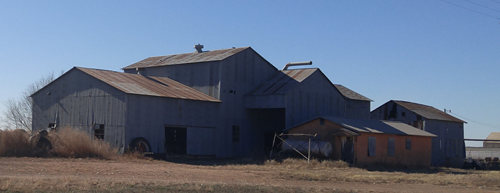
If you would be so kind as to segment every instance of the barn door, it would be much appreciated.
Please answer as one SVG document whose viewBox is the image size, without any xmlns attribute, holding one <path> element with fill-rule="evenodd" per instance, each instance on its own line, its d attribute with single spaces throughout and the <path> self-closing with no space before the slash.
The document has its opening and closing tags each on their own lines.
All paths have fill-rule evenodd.
<svg viewBox="0 0 500 193">
<path fill-rule="evenodd" d="M 342 151 L 341 149 L 342 156 L 341 160 L 348 162 L 348 163 L 352 163 L 353 161 L 354 152 L 354 148 L 353 137 L 351 136 L 343 136 L 344 140 L 342 140 Z"/>
<path fill-rule="evenodd" d="M 186 154 L 187 129 L 186 128 L 178 127 L 165 127 L 165 137 L 166 141 L 165 145 L 166 153 L 169 154 Z"/>
</svg>

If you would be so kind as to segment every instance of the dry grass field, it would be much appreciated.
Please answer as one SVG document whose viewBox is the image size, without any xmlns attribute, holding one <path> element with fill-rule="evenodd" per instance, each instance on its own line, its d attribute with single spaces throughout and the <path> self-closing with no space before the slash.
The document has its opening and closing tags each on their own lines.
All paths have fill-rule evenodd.
<svg viewBox="0 0 500 193">
<path fill-rule="evenodd" d="M 253 163 L 242 164 L 241 161 L 223 161 L 217 162 L 197 161 L 178 163 L 148 159 L 124 158 L 110 160 L 79 158 L 8 158 L 2 157 L 0 161 L 0 192 L 500 192 L 500 171 L 479 171 L 443 168 L 427 170 L 390 171 L 384 170 L 373 170 L 351 167 L 342 162 L 322 161 L 313 161 L 309 164 L 302 160 L 288 159 L 281 162 L 269 161 L 257 164 Z"/>
<path fill-rule="evenodd" d="M 308 164 L 305 160 L 287 159 L 281 162 L 272 161 L 232 160 L 213 160 L 191 159 L 179 157 L 163 161 L 144 158 L 135 154 L 119 155 L 118 150 L 99 140 L 92 140 L 86 133 L 70 128 L 48 133 L 47 138 L 53 147 L 49 150 L 38 147 L 40 140 L 21 130 L 0 131 L 0 192 L 428 192 L 500 192 L 500 171 L 482 171 L 442 168 L 419 170 L 390 170 L 382 168 L 374 168 L 368 169 L 349 167 L 346 163 L 338 161 L 320 161 L 314 160 Z"/>
</svg>

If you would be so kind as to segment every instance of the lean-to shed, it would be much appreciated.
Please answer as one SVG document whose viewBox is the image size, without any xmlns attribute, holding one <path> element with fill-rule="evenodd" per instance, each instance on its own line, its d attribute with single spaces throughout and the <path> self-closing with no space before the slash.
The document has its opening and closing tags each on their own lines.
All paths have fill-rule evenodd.
<svg viewBox="0 0 500 193">
<path fill-rule="evenodd" d="M 341 159 L 359 165 L 364 165 L 381 164 L 407 166 L 429 166 L 431 162 L 431 139 L 436 136 L 401 122 L 393 121 L 365 120 L 359 120 L 334 117 L 319 117 L 308 121 L 307 121 L 292 128 L 287 131 L 288 134 L 318 134 L 311 140 L 331 143 L 333 148 L 332 154 L 327 157 L 334 159 Z M 305 140 L 304 137 L 296 136 L 290 136 L 287 140 Z"/>
</svg>

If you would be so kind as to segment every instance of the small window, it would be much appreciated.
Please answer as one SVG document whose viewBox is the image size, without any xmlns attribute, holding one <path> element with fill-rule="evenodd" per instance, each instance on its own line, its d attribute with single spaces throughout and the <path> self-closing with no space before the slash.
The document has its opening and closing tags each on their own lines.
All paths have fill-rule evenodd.
<svg viewBox="0 0 500 193">
<path fill-rule="evenodd" d="M 412 146 L 411 141 L 411 140 L 412 139 L 408 138 L 406 140 L 406 145 L 405 146 L 407 150 L 411 150 L 411 144 Z"/>
<path fill-rule="evenodd" d="M 95 139 L 99 139 L 103 140 L 104 138 L 104 124 L 94 124 L 94 135 Z"/>
<path fill-rule="evenodd" d="M 324 125 L 324 121 L 326 121 L 322 118 L 320 118 L 320 125 Z"/>
<path fill-rule="evenodd" d="M 232 139 L 233 143 L 238 143 L 240 140 L 240 130 L 239 126 L 235 125 L 233 125 L 232 128 Z"/>
<path fill-rule="evenodd" d="M 376 138 L 374 137 L 368 137 L 368 155 L 369 157 L 374 156 L 375 156 L 376 148 Z"/>
<path fill-rule="evenodd" d="M 395 142 L 394 138 L 389 138 L 388 141 L 387 152 L 388 156 L 394 156 L 395 154 Z"/>
<path fill-rule="evenodd" d="M 405 112 L 401 112 L 401 116 L 404 117 L 406 116 L 406 113 Z"/>
</svg>

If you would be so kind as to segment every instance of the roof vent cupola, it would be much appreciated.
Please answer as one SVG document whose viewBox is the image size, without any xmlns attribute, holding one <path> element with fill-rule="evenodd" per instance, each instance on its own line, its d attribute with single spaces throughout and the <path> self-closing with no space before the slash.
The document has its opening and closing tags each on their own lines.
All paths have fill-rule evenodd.
<svg viewBox="0 0 500 193">
<path fill-rule="evenodd" d="M 200 44 L 198 44 L 193 47 L 195 48 L 197 53 L 202 53 L 203 52 L 202 48 L 203 50 L 204 46 Z"/>
</svg>

